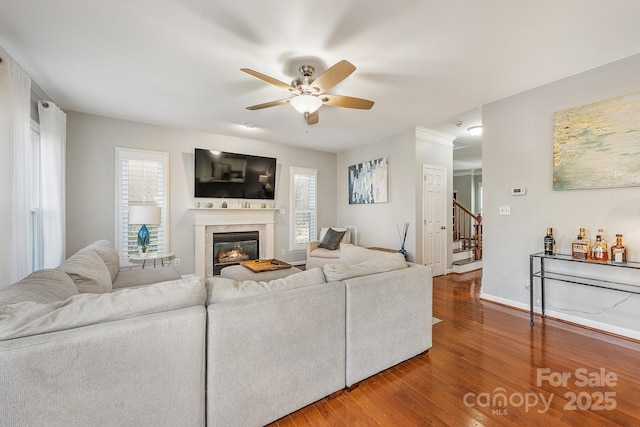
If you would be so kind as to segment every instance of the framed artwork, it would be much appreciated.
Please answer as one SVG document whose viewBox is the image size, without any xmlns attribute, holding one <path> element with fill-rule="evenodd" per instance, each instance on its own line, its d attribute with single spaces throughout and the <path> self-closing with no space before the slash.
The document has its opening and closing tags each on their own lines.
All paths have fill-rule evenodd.
<svg viewBox="0 0 640 427">
<path fill-rule="evenodd" d="M 554 135 L 553 144 L 553 190 L 560 190 L 624 187 L 640 186 L 640 93 L 631 94 L 557 112 L 553 116 Z"/>
<path fill-rule="evenodd" d="M 348 185 L 349 197 L 349 204 L 359 204 L 382 203 L 388 202 L 388 171 L 387 158 L 385 157 L 379 159 L 368 161 L 354 165 L 348 167 L 349 180 Z"/>
</svg>

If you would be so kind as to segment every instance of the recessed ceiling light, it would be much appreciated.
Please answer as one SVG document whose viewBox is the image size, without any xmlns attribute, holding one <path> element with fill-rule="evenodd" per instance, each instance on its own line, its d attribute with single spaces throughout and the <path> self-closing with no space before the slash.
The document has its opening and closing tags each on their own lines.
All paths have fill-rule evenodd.
<svg viewBox="0 0 640 427">
<path fill-rule="evenodd" d="M 470 134 L 475 137 L 478 136 L 480 136 L 482 133 L 482 126 L 473 126 L 467 129 Z"/>
</svg>

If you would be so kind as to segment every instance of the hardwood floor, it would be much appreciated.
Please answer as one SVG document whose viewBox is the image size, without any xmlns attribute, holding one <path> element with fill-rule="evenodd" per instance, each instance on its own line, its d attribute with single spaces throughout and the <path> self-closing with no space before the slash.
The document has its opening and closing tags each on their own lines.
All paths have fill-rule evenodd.
<svg viewBox="0 0 640 427">
<path fill-rule="evenodd" d="M 530 327 L 527 313 L 479 300 L 482 272 L 438 277 L 434 279 L 434 315 L 443 321 L 433 326 L 433 346 L 429 353 L 413 358 L 361 382 L 358 388 L 334 398 L 325 398 L 271 424 L 276 427 L 295 426 L 450 426 L 640 426 L 640 343 L 630 341 L 548 319 L 543 322 L 537 317 L 535 327 Z"/>
</svg>

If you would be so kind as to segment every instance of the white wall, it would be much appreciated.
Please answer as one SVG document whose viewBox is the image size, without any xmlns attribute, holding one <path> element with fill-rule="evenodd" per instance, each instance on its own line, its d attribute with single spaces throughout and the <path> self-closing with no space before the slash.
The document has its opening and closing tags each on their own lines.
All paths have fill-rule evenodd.
<svg viewBox="0 0 640 427">
<path fill-rule="evenodd" d="M 201 132 L 181 130 L 74 112 L 67 112 L 67 255 L 98 239 L 115 239 L 115 147 L 121 147 L 168 152 L 170 157 L 170 248 L 182 262 L 182 266 L 178 268 L 183 274 L 194 273 L 194 236 L 193 215 L 188 209 L 194 206 L 196 200 L 193 196 L 193 158 L 194 148 L 207 148 L 277 158 L 276 205 L 287 210 L 284 215 L 276 214 L 276 255 L 281 259 L 292 262 L 305 260 L 305 252 L 289 252 L 289 167 L 294 166 L 318 169 L 318 186 L 319 224 L 332 224 L 336 222 L 335 194 L 336 182 L 336 154 L 321 152 L 252 139 L 237 138 Z M 203 203 L 219 200 L 198 198 Z M 259 130 L 255 129 L 255 138 L 259 138 Z M 287 251 L 287 255 L 280 255 L 283 249 Z"/>
<path fill-rule="evenodd" d="M 452 148 L 426 139 L 424 135 L 432 131 L 419 128 L 415 128 L 339 154 L 337 170 L 338 175 L 337 186 L 338 225 L 355 225 L 358 229 L 358 245 L 363 246 L 373 246 L 399 249 L 401 241 L 398 235 L 398 227 L 402 228 L 405 222 L 409 223 L 409 231 L 405 246 L 411 261 L 422 262 L 422 250 L 420 242 L 422 227 L 420 221 L 422 214 L 422 164 L 445 167 L 447 171 L 447 194 L 452 195 Z M 387 156 L 389 171 L 389 203 L 350 205 L 348 201 L 348 166 L 376 159 Z"/>
<path fill-rule="evenodd" d="M 553 112 L 640 91 L 640 54 L 632 57 L 483 106 L 483 164 L 484 222 L 483 297 L 528 309 L 529 292 L 525 285 L 529 279 L 529 254 L 542 251 L 546 227 L 553 227 L 559 253 L 570 253 L 570 245 L 581 227 L 585 227 L 589 236 L 594 238 L 597 228 L 604 228 L 607 239 L 612 241 L 617 233 L 623 233 L 631 260 L 640 261 L 640 188 L 626 188 L 556 191 L 552 189 L 553 131 Z M 621 334 L 640 338 L 640 296 L 549 281 L 547 289 L 547 314 Z M 588 273 L 607 277 L 623 273 L 618 269 L 599 267 Z M 527 187 L 526 196 L 510 196 L 511 187 Z M 511 205 L 511 216 L 498 216 L 499 205 Z M 585 273 L 588 266 L 572 263 L 569 269 L 575 273 Z M 640 271 L 625 279 L 640 285 Z M 536 298 L 539 288 L 536 284 Z"/>
<path fill-rule="evenodd" d="M 415 228 L 415 219 L 414 169 L 406 165 L 414 165 L 415 151 L 415 131 L 411 130 L 338 154 L 337 162 L 337 205 L 338 225 L 356 225 L 358 230 L 358 245 L 367 247 L 372 246 L 399 249 L 401 242 L 398 236 L 396 225 L 400 227 L 406 222 L 411 223 L 405 247 L 411 259 L 414 259 L 416 253 Z M 388 191 L 388 203 L 362 204 L 348 204 L 348 166 L 383 157 L 387 157 L 389 186 Z"/>
</svg>

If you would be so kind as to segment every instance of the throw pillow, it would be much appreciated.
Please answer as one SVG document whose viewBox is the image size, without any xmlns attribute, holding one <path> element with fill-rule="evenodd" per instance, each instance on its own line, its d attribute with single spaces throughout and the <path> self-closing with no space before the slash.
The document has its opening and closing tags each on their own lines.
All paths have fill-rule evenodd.
<svg viewBox="0 0 640 427">
<path fill-rule="evenodd" d="M 120 266 L 120 259 L 119 255 L 117 251 L 111 242 L 107 240 L 99 240 L 88 246 L 87 248 L 94 250 L 102 259 L 109 270 L 111 276 L 111 280 L 114 281 L 118 273 Z"/>
<path fill-rule="evenodd" d="M 324 248 L 330 250 L 334 250 L 338 249 L 341 241 L 346 231 L 337 231 L 331 228 L 329 228 L 323 238 L 319 245 L 320 248 Z"/>
<path fill-rule="evenodd" d="M 45 304 L 65 300 L 70 297 L 79 293 L 73 281 L 67 274 L 60 270 L 56 269 L 44 269 L 35 271 L 25 278 L 18 282 L 4 289 L 0 290 L 0 306 L 27 301 L 31 301 Z"/>
<path fill-rule="evenodd" d="M 93 250 L 85 248 L 77 252 L 59 266 L 59 268 L 71 277 L 77 288 L 80 293 L 107 293 L 112 291 L 112 284 L 110 272 L 106 265 L 100 256 Z"/>
</svg>

